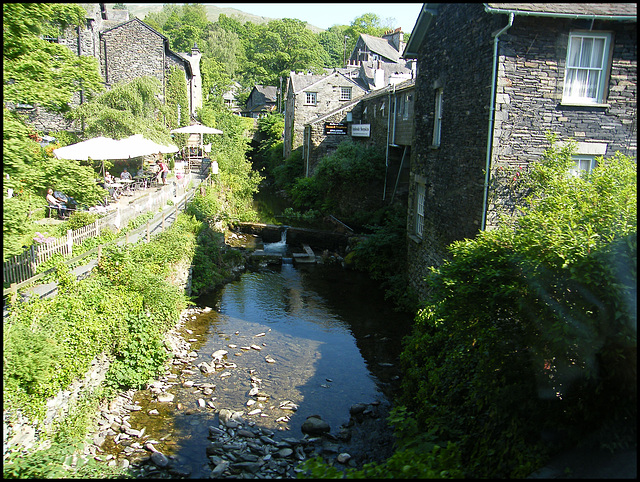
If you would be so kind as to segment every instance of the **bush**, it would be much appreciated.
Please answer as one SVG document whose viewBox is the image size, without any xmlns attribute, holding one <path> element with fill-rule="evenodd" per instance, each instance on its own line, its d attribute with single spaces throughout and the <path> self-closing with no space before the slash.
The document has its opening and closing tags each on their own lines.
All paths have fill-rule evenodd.
<svg viewBox="0 0 640 482">
<path fill-rule="evenodd" d="M 553 143 L 541 162 L 533 165 L 526 181 L 530 191 L 519 217 L 495 230 L 482 232 L 474 239 L 453 243 L 449 248 L 451 257 L 427 277 L 430 296 L 417 316 L 412 335 L 406 338 L 402 358 L 404 370 L 402 401 L 414 412 L 420 425 L 435 429 L 440 440 L 452 440 L 459 446 L 467 477 L 523 477 L 539 466 L 545 449 L 557 450 L 559 446 L 545 447 L 541 442 L 542 429 L 564 436 L 566 443 L 574 443 L 602 427 L 635 427 L 637 395 L 635 307 L 637 280 L 636 162 L 618 154 L 609 159 L 601 159 L 591 174 L 579 177 L 568 175 L 572 148 L 556 149 Z M 616 441 L 618 447 L 636 440 L 633 429 Z M 611 434 L 599 442 L 611 446 Z"/>
</svg>

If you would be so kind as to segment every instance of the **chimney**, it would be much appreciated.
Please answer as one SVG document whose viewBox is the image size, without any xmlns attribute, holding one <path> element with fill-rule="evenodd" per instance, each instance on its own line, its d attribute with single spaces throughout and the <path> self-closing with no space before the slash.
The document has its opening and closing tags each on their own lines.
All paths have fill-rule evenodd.
<svg viewBox="0 0 640 482">
<path fill-rule="evenodd" d="M 380 89 L 384 87 L 385 85 L 385 74 L 384 70 L 380 68 L 380 61 L 378 61 L 378 68 L 374 70 L 374 90 Z"/>
</svg>

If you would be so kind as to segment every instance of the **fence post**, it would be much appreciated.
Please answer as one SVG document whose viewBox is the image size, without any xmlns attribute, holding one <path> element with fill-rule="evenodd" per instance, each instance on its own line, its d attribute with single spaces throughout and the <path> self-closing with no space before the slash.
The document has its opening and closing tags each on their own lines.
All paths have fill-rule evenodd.
<svg viewBox="0 0 640 482">
<path fill-rule="evenodd" d="M 178 212 L 179 203 L 175 205 L 174 214 L 174 224 L 177 220 Z"/>
<path fill-rule="evenodd" d="M 72 255 L 72 249 L 73 243 L 72 230 L 67 230 L 67 243 L 69 254 L 70 255 Z"/>
<path fill-rule="evenodd" d="M 100 244 L 99 246 L 98 244 L 97 259 L 99 262 L 102 254 L 102 244 Z"/>
<path fill-rule="evenodd" d="M 10 286 L 11 295 L 10 296 L 10 300 L 12 304 L 15 304 L 16 303 L 17 295 L 17 283 L 12 283 Z"/>
<path fill-rule="evenodd" d="M 35 254 L 36 249 L 34 245 L 31 245 L 29 253 L 29 259 L 31 268 L 31 272 L 30 276 L 31 276 L 35 275 L 37 265 L 36 264 L 36 252 Z"/>
<path fill-rule="evenodd" d="M 129 233 L 128 231 L 125 235 L 125 244 L 127 244 L 128 246 L 129 242 Z"/>
<path fill-rule="evenodd" d="M 165 213 L 163 210 L 162 217 L 162 221 L 161 226 L 162 228 L 162 232 L 164 232 L 165 228 Z"/>
<path fill-rule="evenodd" d="M 150 241 L 150 221 L 148 221 L 146 227 L 146 233 L 147 243 L 151 242 Z"/>
</svg>

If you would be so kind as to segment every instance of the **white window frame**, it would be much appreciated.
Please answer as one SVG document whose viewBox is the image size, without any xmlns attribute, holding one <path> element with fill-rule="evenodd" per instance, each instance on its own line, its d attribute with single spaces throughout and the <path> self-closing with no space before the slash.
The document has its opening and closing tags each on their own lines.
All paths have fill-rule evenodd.
<svg viewBox="0 0 640 482">
<path fill-rule="evenodd" d="M 568 104 L 601 104 L 605 101 L 606 88 L 608 81 L 608 71 L 610 63 L 612 33 L 581 32 L 577 31 L 569 34 L 565 67 L 562 102 Z M 601 48 L 593 49 L 594 44 Z"/>
<path fill-rule="evenodd" d="M 573 175 L 577 177 L 583 174 L 583 173 L 588 174 L 595 168 L 597 164 L 595 155 L 579 155 L 573 155 L 572 158 L 575 162 L 575 166 L 568 171 Z"/>
<path fill-rule="evenodd" d="M 434 121 L 433 135 L 432 142 L 432 147 L 439 147 L 441 140 L 442 116 L 442 112 L 443 88 L 438 88 L 440 89 L 436 89 L 435 96 Z"/>
<path fill-rule="evenodd" d="M 403 120 L 408 120 L 409 116 L 410 93 L 405 93 L 403 97 L 404 99 L 403 110 L 403 114 L 402 116 Z"/>
<path fill-rule="evenodd" d="M 426 194 L 426 188 L 425 183 L 417 182 L 416 187 L 416 202 L 415 231 L 415 235 L 422 239 L 424 227 L 424 209 Z"/>
<path fill-rule="evenodd" d="M 317 92 L 305 92 L 305 105 L 313 105 L 313 106 L 317 105 Z"/>
<path fill-rule="evenodd" d="M 351 87 L 341 87 L 340 96 L 340 101 L 351 101 L 352 89 Z"/>
</svg>

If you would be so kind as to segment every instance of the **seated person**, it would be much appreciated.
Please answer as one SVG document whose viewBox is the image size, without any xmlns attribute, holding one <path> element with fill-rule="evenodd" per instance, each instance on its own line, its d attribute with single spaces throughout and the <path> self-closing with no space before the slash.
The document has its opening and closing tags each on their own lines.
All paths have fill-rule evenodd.
<svg viewBox="0 0 640 482">
<path fill-rule="evenodd" d="M 113 183 L 114 181 L 114 177 L 107 171 L 105 174 L 105 182 L 108 183 Z"/>
<path fill-rule="evenodd" d="M 46 199 L 49 204 L 50 208 L 56 208 L 58 212 L 58 216 L 64 219 L 67 209 L 66 205 L 54 196 L 54 192 L 50 187 L 47 192 Z"/>
<path fill-rule="evenodd" d="M 64 193 L 60 191 L 55 191 L 54 190 L 53 195 L 59 202 L 61 202 L 66 205 L 67 209 L 70 210 L 76 210 L 78 204 L 75 199 L 70 196 L 68 196 Z"/>
<path fill-rule="evenodd" d="M 120 175 L 120 179 L 122 179 L 131 180 L 132 178 L 131 173 L 129 173 L 126 167 L 125 167 L 123 171 Z"/>
<path fill-rule="evenodd" d="M 136 174 L 136 177 L 144 177 L 145 174 L 142 165 L 138 170 Z"/>
</svg>

